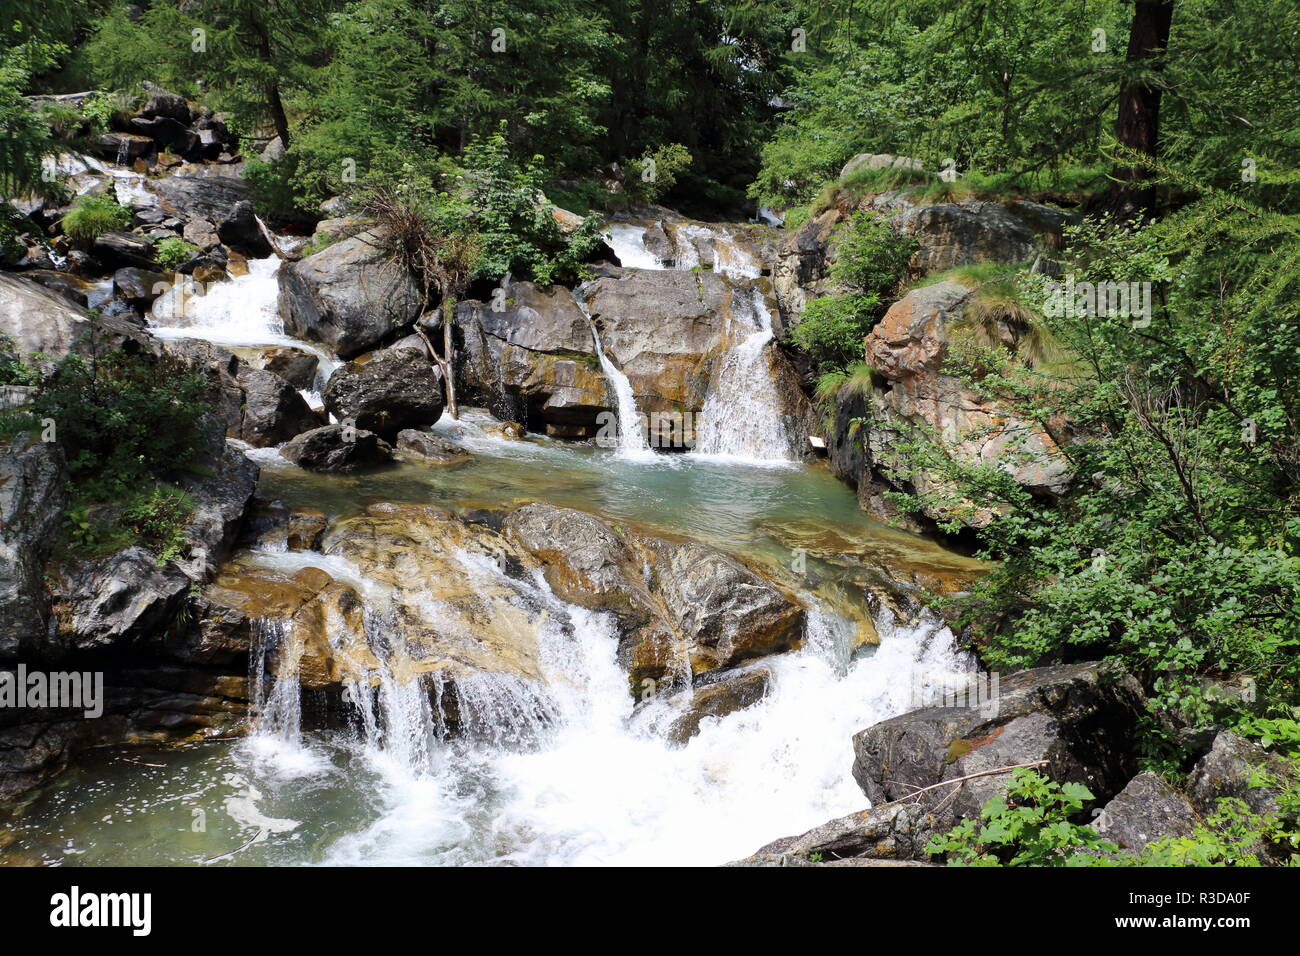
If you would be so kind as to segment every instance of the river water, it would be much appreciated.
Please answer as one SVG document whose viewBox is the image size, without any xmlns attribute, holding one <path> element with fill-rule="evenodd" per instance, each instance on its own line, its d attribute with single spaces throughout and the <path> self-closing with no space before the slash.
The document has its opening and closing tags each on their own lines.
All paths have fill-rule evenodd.
<svg viewBox="0 0 1300 956">
<path fill-rule="evenodd" d="M 448 739 L 431 721 L 427 686 L 380 673 L 378 703 L 364 702 L 349 729 L 302 732 L 298 723 L 296 682 L 277 682 L 244 736 L 164 748 L 115 747 L 86 754 L 12 827 L 4 857 L 49 865 L 132 864 L 714 865 L 746 855 L 763 844 L 868 806 L 851 775 L 851 734 L 970 677 L 973 666 L 941 621 L 912 601 L 881 601 L 870 585 L 874 573 L 916 581 L 973 571 L 974 563 L 865 518 L 852 493 L 819 465 L 775 460 L 751 463 L 729 452 L 754 450 L 713 433 L 708 454 L 629 453 L 538 438 L 512 442 L 489 433 L 485 413 L 470 411 L 460 423 L 444 417 L 434 429 L 473 451 L 473 460 L 453 469 L 408 465 L 357 476 L 315 475 L 298 470 L 272 449 L 245 450 L 262 468 L 261 495 L 345 518 L 378 501 L 435 503 L 454 509 L 500 509 L 538 500 L 589 511 L 627 528 L 708 543 L 763 571 L 811 608 L 802 647 L 746 666 L 768 670 L 770 690 L 761 702 L 721 718 L 708 718 L 684 747 L 664 735 L 683 699 L 634 700 L 616 656 L 617 639 L 609 616 L 564 604 L 541 580 L 514 584 L 571 624 L 540 643 L 546 718 L 538 721 L 524 690 L 490 679 L 459 691 L 466 702 L 477 692 L 488 734 Z M 273 307 L 275 263 L 268 260 L 182 314 L 155 309 L 155 332 L 244 346 L 287 344 Z M 772 345 L 770 324 L 761 322 L 737 348 L 731 376 L 743 382 L 758 374 L 757 356 Z M 243 554 L 240 560 L 290 570 L 314 565 L 340 576 L 339 559 L 313 552 Z M 744 416 L 762 423 L 761 407 Z"/>
</svg>

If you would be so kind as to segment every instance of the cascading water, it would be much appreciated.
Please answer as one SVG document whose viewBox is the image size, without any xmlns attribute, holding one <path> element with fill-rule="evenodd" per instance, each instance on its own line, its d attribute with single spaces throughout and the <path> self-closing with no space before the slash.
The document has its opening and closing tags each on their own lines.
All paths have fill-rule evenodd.
<svg viewBox="0 0 1300 956">
<path fill-rule="evenodd" d="M 198 339 L 229 347 L 288 346 L 313 353 L 318 359 L 315 381 L 311 389 L 302 392 L 311 407 L 323 406 L 322 392 L 329 377 L 342 363 L 333 353 L 322 347 L 286 335 L 278 310 L 280 257 L 273 255 L 263 259 L 248 260 L 248 274 L 208 284 L 198 283 L 190 277 L 178 274 L 154 303 L 150 317 L 152 334 L 163 339 Z"/>
<path fill-rule="evenodd" d="M 612 363 L 604 351 L 598 331 L 581 298 L 574 296 L 590 327 L 598 360 L 607 381 L 614 392 L 617 406 L 617 435 L 616 454 L 622 457 L 640 459 L 653 459 L 656 455 L 649 447 L 642 426 L 632 387 L 626 375 Z"/>
<path fill-rule="evenodd" d="M 757 462 L 791 462 L 797 457 L 797 440 L 781 411 L 782 407 L 773 377 L 768 347 L 774 336 L 771 317 L 762 290 L 751 285 L 746 298 L 738 285 L 733 296 L 733 303 L 747 304 L 746 317 L 757 329 L 726 352 L 702 410 L 693 455 L 722 456 Z"/>
</svg>

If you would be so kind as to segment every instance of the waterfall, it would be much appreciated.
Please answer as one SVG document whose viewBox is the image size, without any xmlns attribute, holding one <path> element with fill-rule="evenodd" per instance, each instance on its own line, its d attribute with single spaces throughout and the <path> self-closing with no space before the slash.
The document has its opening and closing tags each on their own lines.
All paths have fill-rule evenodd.
<svg viewBox="0 0 1300 956">
<path fill-rule="evenodd" d="M 665 265 L 646 248 L 644 240 L 645 226 L 626 224 L 612 224 L 603 236 L 623 267 L 645 269 L 663 269 Z"/>
<path fill-rule="evenodd" d="M 291 744 L 297 742 L 301 732 L 301 711 L 299 669 L 301 650 L 289 640 L 289 623 L 283 620 L 257 619 L 252 622 L 253 652 L 250 657 L 251 712 L 255 734 Z M 266 669 L 269 654 L 276 655 L 275 672 L 270 679 L 270 689 L 267 693 L 268 676 Z"/>
<path fill-rule="evenodd" d="M 591 330 L 597 358 L 608 383 L 615 394 L 617 410 L 616 424 L 617 428 L 617 455 L 624 458 L 649 459 L 656 457 L 655 453 L 649 448 L 631 385 L 626 375 L 612 363 L 604 351 L 598 330 L 581 298 L 575 294 L 575 300 L 586 317 Z M 598 437 L 598 443 L 608 443 L 605 439 Z"/>
<path fill-rule="evenodd" d="M 300 392 L 311 408 L 323 407 L 323 390 L 331 374 L 343 364 L 330 349 L 286 335 L 278 307 L 279 291 L 278 273 L 283 261 L 277 253 L 266 258 L 248 260 L 248 274 L 206 284 L 199 283 L 189 276 L 176 274 L 164 293 L 156 299 L 150 313 L 150 332 L 157 337 L 167 339 L 197 339 L 228 347 L 286 346 L 315 354 L 318 363 L 313 386 Z"/>
<path fill-rule="evenodd" d="M 706 263 L 714 272 L 736 278 L 754 278 L 762 274 L 762 261 L 735 239 L 734 234 L 725 228 L 696 223 L 682 223 L 670 227 L 669 233 L 674 256 L 672 260 L 661 259 L 647 249 L 645 242 L 646 226 L 616 222 L 603 236 L 623 267 L 650 270 L 665 270 L 670 260 L 674 269 L 686 271 Z M 701 254 L 701 249 L 712 247 L 711 261 Z"/>
<path fill-rule="evenodd" d="M 758 328 L 725 353 L 701 412 L 694 455 L 719 456 L 763 462 L 787 462 L 796 460 L 797 436 L 793 435 L 782 412 L 782 405 L 773 376 L 768 346 L 774 336 L 771 319 L 762 290 L 749 286 L 747 300 L 743 298 L 741 287 L 737 286 L 733 294 L 733 304 L 748 303 L 747 318 Z"/>
</svg>

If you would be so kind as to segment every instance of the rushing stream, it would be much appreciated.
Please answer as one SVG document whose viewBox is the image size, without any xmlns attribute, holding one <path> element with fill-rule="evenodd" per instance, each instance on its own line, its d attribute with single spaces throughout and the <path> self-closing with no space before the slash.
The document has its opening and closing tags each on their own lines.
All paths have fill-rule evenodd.
<svg viewBox="0 0 1300 956">
<path fill-rule="evenodd" d="M 371 690 L 349 685 L 355 715 L 348 729 L 305 731 L 294 659 L 278 655 L 280 672 L 267 675 L 265 660 L 285 642 L 285 628 L 273 621 L 258 622 L 253 657 L 255 717 L 249 735 L 163 748 L 110 748 L 85 756 L 13 826 L 8 857 L 48 864 L 718 864 L 867 805 L 850 773 L 852 733 L 970 677 L 972 665 L 939 619 L 912 606 L 899 612 L 868 598 L 850 563 L 808 557 L 800 544 L 835 539 L 893 566 L 968 570 L 969 562 L 866 519 L 850 491 L 819 466 L 795 462 L 795 449 L 764 390 L 773 323 L 761 291 L 740 284 L 750 303 L 705 406 L 702 447 L 686 456 L 654 452 L 632 428 L 616 450 L 538 438 L 517 442 L 492 435 L 479 411 L 433 429 L 473 452 L 471 461 L 454 469 L 406 465 L 359 475 L 319 475 L 297 469 L 272 449 L 246 449 L 262 467 L 261 494 L 290 506 L 309 505 L 336 519 L 357 515 L 374 502 L 430 502 L 456 510 L 505 508 L 536 500 L 578 508 L 640 531 L 705 542 L 762 569 L 810 607 L 802 647 L 744 665 L 769 671 L 769 692 L 759 703 L 721 718 L 707 717 L 684 747 L 664 733 L 683 708 L 684 696 L 634 700 L 619 662 L 612 617 L 561 601 L 541 577 L 510 581 L 492 562 L 464 552 L 451 555 L 466 576 L 546 611 L 538 642 L 541 685 L 497 674 L 471 674 L 456 683 L 462 734 L 450 737 L 442 726 L 430 674 L 402 675 L 387 651 L 394 623 L 385 610 L 385 587 L 339 556 L 269 549 L 242 553 L 238 561 L 289 572 L 317 566 L 356 588 L 366 601 L 365 636 L 376 661 Z M 153 310 L 156 335 L 200 338 L 234 347 L 303 343 L 286 337 L 275 311 L 275 259 L 252 262 L 248 274 L 186 302 L 180 289 Z M 620 420 L 637 419 L 631 387 L 605 355 L 593 325 L 597 355 L 618 399 Z M 627 227 L 614 227 L 617 248 L 642 267 L 661 268 Z M 718 241 L 717 262 L 748 284 L 749 262 Z M 323 375 L 338 364 L 323 352 Z M 865 627 L 880 643 L 859 640 Z"/>
</svg>

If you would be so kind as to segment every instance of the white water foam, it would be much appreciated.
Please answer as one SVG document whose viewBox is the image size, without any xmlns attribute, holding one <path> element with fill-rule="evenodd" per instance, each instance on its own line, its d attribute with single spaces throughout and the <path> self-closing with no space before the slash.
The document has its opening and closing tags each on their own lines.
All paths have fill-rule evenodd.
<svg viewBox="0 0 1300 956">
<path fill-rule="evenodd" d="M 747 301 L 738 286 L 732 299 L 734 303 L 748 302 L 747 318 L 757 329 L 725 353 L 701 412 L 693 455 L 735 460 L 751 464 L 788 464 L 797 461 L 797 440 L 781 410 L 782 406 L 772 374 L 771 358 L 768 348 L 774 337 L 771 315 L 761 289 L 750 287 Z"/>
</svg>

